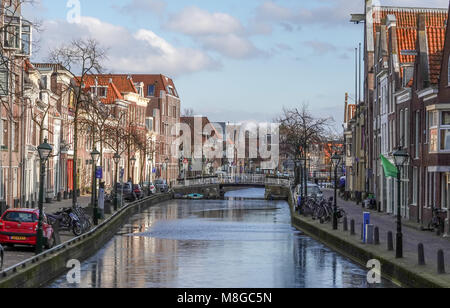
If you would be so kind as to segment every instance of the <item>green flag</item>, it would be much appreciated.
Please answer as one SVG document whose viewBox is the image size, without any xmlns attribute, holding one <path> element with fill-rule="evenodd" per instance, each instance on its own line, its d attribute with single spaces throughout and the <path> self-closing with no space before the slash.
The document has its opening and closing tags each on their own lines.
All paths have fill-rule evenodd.
<svg viewBox="0 0 450 308">
<path fill-rule="evenodd" d="M 396 166 L 392 164 L 389 160 L 382 155 L 380 156 L 381 158 L 382 164 L 384 169 L 385 177 L 390 177 L 397 178 L 398 174 L 398 170 Z"/>
</svg>

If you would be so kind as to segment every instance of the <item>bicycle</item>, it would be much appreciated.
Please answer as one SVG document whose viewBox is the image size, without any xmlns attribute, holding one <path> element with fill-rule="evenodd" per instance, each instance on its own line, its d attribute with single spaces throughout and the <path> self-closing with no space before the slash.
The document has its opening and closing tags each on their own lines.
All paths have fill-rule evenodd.
<svg viewBox="0 0 450 308">
<path fill-rule="evenodd" d="M 443 231 L 445 227 L 445 223 L 443 219 L 441 218 L 440 213 L 444 212 L 437 208 L 436 208 L 434 209 L 433 210 L 433 215 L 432 219 L 429 223 L 427 228 L 422 228 L 422 231 L 427 231 L 436 232 L 436 233 L 439 237 Z"/>
</svg>

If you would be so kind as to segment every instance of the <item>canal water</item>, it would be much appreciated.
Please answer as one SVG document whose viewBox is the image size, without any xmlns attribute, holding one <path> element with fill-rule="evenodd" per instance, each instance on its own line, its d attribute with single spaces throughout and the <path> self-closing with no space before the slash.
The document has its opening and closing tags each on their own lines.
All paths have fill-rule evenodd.
<svg viewBox="0 0 450 308">
<path fill-rule="evenodd" d="M 167 288 L 324 288 L 345 287 L 360 288 L 373 287 L 366 282 L 367 270 L 359 266 L 291 227 L 289 205 L 283 201 L 275 202 L 262 200 L 264 196 L 264 189 L 247 189 L 227 193 L 227 200 L 204 200 L 198 201 L 174 200 L 163 203 L 133 217 L 102 250 L 82 264 L 81 284 L 68 284 L 65 275 L 53 282 L 49 287 L 112 288 Z M 394 287 L 390 282 L 384 281 L 379 287 Z"/>
</svg>

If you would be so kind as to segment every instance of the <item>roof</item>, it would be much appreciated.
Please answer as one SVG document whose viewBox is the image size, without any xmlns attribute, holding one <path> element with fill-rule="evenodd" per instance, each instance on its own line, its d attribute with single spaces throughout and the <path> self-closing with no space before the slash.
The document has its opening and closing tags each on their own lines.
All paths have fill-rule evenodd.
<svg viewBox="0 0 450 308">
<path fill-rule="evenodd" d="M 448 17 L 448 9 L 430 8 L 419 8 L 389 7 L 383 6 L 374 8 L 373 18 L 374 22 L 374 35 L 376 35 L 376 28 L 382 24 L 388 15 L 394 15 L 396 18 L 396 27 L 398 47 L 400 53 L 399 58 L 400 64 L 414 63 L 416 56 L 414 55 L 402 53 L 404 51 L 416 50 L 418 22 L 419 13 L 425 15 L 425 24 L 427 32 L 427 36 L 429 57 L 430 82 L 434 84 L 438 82 L 440 71 L 441 61 L 444 47 L 446 28 L 446 24 Z M 413 84 L 409 80 L 408 85 Z"/>
<path fill-rule="evenodd" d="M 97 86 L 102 87 L 108 87 L 107 94 L 106 98 L 101 98 L 101 101 L 105 104 L 113 104 L 117 100 L 123 100 L 123 93 L 137 93 L 133 80 L 129 75 L 109 75 L 89 75 L 85 76 L 84 83 L 86 91 L 90 90 L 92 86 L 95 87 L 97 79 Z M 77 77 L 78 81 L 81 77 Z"/>
<path fill-rule="evenodd" d="M 155 85 L 154 96 L 159 96 L 160 91 L 164 90 L 168 94 L 168 86 L 173 87 L 174 91 L 171 95 L 179 98 L 178 92 L 172 79 L 168 77 L 161 74 L 133 74 L 132 77 L 135 82 L 143 82 L 145 86 L 144 87 L 144 94 L 147 98 L 148 95 L 148 85 Z"/>
</svg>

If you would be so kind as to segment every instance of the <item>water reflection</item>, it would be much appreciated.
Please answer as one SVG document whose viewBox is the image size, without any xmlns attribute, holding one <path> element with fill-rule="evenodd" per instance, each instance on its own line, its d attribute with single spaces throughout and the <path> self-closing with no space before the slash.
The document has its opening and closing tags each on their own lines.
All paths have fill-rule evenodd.
<svg viewBox="0 0 450 308">
<path fill-rule="evenodd" d="M 291 228 L 288 204 L 284 202 L 269 202 L 259 199 L 265 194 L 263 189 L 251 189 L 228 193 L 230 197 L 254 198 L 252 200 L 198 201 L 176 200 L 167 202 L 134 216 L 102 250 L 82 265 L 82 280 L 80 285 L 70 285 L 63 276 L 53 283 L 50 287 L 141 287 L 210 288 L 231 287 L 235 288 L 302 287 L 367 287 L 366 278 L 367 271 L 338 255 L 312 239 Z M 381 286 L 392 286 L 386 280 Z"/>
</svg>

